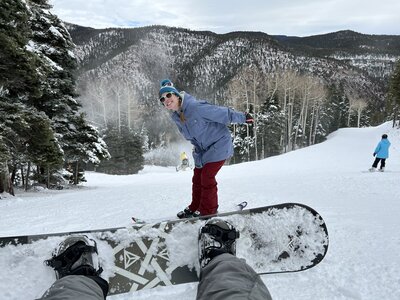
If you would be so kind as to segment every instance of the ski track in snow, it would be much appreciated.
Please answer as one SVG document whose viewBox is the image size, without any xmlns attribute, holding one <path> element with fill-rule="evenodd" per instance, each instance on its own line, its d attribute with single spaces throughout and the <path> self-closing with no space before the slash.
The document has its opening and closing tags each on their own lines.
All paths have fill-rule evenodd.
<svg viewBox="0 0 400 300">
<path fill-rule="evenodd" d="M 400 246 L 400 236 L 397 231 L 400 226 L 400 130 L 392 129 L 389 122 L 377 127 L 341 129 L 333 134 L 323 143 L 264 160 L 223 167 L 218 175 L 220 212 L 233 210 L 237 203 L 248 201 L 248 208 L 288 202 L 302 203 L 316 209 L 327 223 L 330 243 L 326 258 L 317 266 L 309 270 L 297 273 L 266 275 L 262 276 L 274 299 L 400 299 L 400 261 L 398 253 Z M 160 219 L 172 216 L 188 204 L 191 196 L 191 181 L 192 171 L 176 172 L 174 167 L 166 168 L 146 166 L 140 174 L 127 176 L 113 176 L 88 172 L 86 175 L 88 182 L 79 187 L 58 191 L 17 192 L 17 198 L 1 193 L 0 206 L 0 236 L 10 236 L 130 226 L 132 215 L 141 219 Z M 48 257 L 38 253 L 51 253 L 61 238 L 52 238 L 41 242 L 34 252 L 23 246 L 0 248 L 0 299 L 33 299 L 41 296 L 56 278 L 50 268 L 36 263 Z M 197 283 L 163 287 L 108 297 L 112 300 L 182 299 L 195 299 Z M 365 173 L 374 160 L 372 154 L 383 133 L 387 133 L 392 144 L 385 173 Z M 107 245 L 99 244 L 100 256 L 110 250 Z M 33 279 L 27 286 L 20 286 L 19 281 L 26 281 L 26 277 Z M 14 268 L 21 259 L 27 262 L 22 267 Z M 105 277 L 112 276 L 106 272 Z M 109 262 L 103 261 L 106 267 Z"/>
</svg>

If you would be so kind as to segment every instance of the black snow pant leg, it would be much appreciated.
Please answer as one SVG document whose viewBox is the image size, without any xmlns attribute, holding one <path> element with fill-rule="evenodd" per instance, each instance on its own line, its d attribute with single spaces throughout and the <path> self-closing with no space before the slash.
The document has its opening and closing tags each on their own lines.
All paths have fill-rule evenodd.
<svg viewBox="0 0 400 300">
<path fill-rule="evenodd" d="M 380 163 L 380 169 L 384 168 L 385 167 L 385 163 L 386 159 L 382 158 L 375 158 L 375 160 L 372 166 L 373 168 L 377 168 L 379 161 Z"/>
<path fill-rule="evenodd" d="M 381 159 L 376 157 L 374 162 L 372 166 L 373 168 L 377 168 L 378 164 Z"/>
<path fill-rule="evenodd" d="M 381 169 L 385 168 L 385 163 L 386 159 L 381 159 L 381 163 L 380 168 Z"/>
</svg>

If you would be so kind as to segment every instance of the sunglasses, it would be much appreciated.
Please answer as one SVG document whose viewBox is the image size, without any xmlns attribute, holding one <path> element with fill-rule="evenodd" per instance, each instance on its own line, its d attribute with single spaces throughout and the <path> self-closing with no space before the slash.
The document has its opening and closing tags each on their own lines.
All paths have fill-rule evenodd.
<svg viewBox="0 0 400 300">
<path fill-rule="evenodd" d="M 166 99 L 167 98 L 171 98 L 173 94 L 174 93 L 167 93 L 167 94 L 159 99 L 161 103 L 164 103 Z"/>
</svg>

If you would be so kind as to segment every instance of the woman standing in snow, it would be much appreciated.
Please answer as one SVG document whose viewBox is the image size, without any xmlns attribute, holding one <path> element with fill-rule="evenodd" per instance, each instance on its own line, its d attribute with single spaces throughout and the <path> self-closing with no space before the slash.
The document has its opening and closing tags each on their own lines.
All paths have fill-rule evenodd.
<svg viewBox="0 0 400 300">
<path fill-rule="evenodd" d="M 389 148 L 391 144 L 388 139 L 388 138 L 387 134 L 383 134 L 381 140 L 378 144 L 373 154 L 374 158 L 376 156 L 375 160 L 371 168 L 369 169 L 371 172 L 376 171 L 379 161 L 380 163 L 380 167 L 379 171 L 383 172 L 385 168 L 385 162 L 389 155 Z"/>
<path fill-rule="evenodd" d="M 233 145 L 231 135 L 227 125 L 233 123 L 253 123 L 253 118 L 247 113 L 237 112 L 229 108 L 213 105 L 201 100 L 197 100 L 188 93 L 178 91 L 170 80 L 166 79 L 161 82 L 161 87 L 159 93 L 160 101 L 166 109 L 173 111 L 171 116 L 184 138 L 192 143 L 194 147 L 193 152 L 193 156 L 195 164 L 194 173 L 192 180 L 192 199 L 191 204 L 176 215 L 180 218 L 187 218 L 213 214 L 217 213 L 218 204 L 216 175 L 226 160 L 233 155 Z"/>
</svg>

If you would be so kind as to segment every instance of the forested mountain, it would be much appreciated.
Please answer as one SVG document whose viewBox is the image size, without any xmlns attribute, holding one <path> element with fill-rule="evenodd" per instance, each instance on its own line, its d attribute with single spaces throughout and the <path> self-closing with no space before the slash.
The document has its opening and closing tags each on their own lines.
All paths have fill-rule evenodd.
<svg viewBox="0 0 400 300">
<path fill-rule="evenodd" d="M 272 36 L 259 32 L 234 32 L 226 34 L 219 34 L 158 26 L 129 29 L 94 29 L 67 24 L 76 47 L 75 52 L 80 64 L 79 74 L 80 98 L 89 118 L 100 127 L 127 125 L 137 131 L 146 130 L 151 149 L 173 141 L 177 138 L 175 129 L 167 118 L 167 114 L 157 101 L 160 79 L 167 78 L 173 80 L 178 88 L 213 103 L 230 106 L 238 110 L 248 110 L 256 115 L 256 127 L 252 128 L 235 127 L 236 161 L 260 158 L 305 146 L 323 140 L 327 134 L 341 127 L 375 124 L 385 119 L 389 114 L 385 109 L 385 98 L 389 75 L 393 72 L 395 60 L 400 57 L 399 48 L 400 36 L 374 36 L 345 31 L 324 35 L 304 38 L 277 36 Z"/>
<path fill-rule="evenodd" d="M 367 35 L 348 30 L 328 34 L 305 37 L 274 36 L 278 41 L 287 46 L 293 51 L 301 53 L 307 53 L 315 56 L 335 58 L 335 59 L 342 60 L 367 72 L 369 75 L 378 79 L 385 79 L 390 75 L 394 68 L 395 62 L 400 56 L 400 36 L 388 35 Z"/>
</svg>

